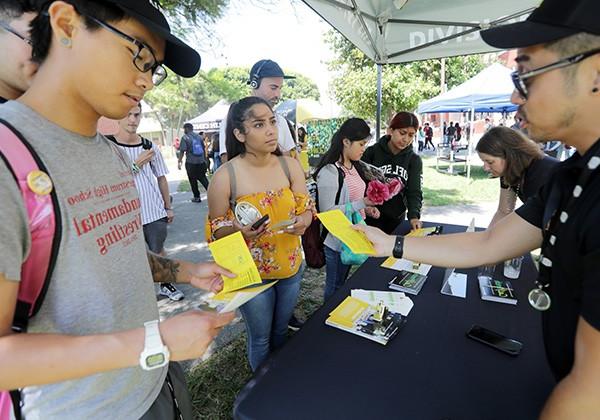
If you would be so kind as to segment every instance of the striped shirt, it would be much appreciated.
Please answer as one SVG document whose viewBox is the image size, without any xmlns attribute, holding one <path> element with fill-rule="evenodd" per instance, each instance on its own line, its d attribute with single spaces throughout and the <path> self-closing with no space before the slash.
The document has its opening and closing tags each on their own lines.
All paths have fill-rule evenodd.
<svg viewBox="0 0 600 420">
<path fill-rule="evenodd" d="M 134 175 L 134 181 L 140 197 L 141 202 L 142 224 L 144 225 L 163 218 L 167 216 L 165 208 L 170 203 L 165 203 L 159 190 L 157 178 L 165 175 L 169 173 L 159 148 L 154 144 L 151 145 L 154 152 L 154 156 L 151 161 L 140 167 L 140 172 Z M 132 145 L 122 144 L 115 140 L 116 145 L 130 158 L 131 162 L 135 162 L 138 157 L 144 150 L 141 143 Z"/>
<path fill-rule="evenodd" d="M 361 178 L 358 172 L 354 166 L 350 169 L 347 169 L 345 166 L 341 165 L 340 166 L 343 171 L 345 176 L 344 181 L 347 186 L 349 193 L 350 203 L 364 198 L 366 191 L 366 185 L 365 181 Z M 359 212 L 364 219 L 365 217 L 365 210 L 361 209 Z"/>
</svg>

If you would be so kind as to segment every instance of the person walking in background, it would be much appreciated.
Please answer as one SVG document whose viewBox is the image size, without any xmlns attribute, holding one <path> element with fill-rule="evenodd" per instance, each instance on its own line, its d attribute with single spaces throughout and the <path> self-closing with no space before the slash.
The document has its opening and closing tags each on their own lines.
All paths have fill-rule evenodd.
<svg viewBox="0 0 600 420">
<path fill-rule="evenodd" d="M 207 161 L 206 152 L 203 139 L 200 135 L 193 132 L 193 127 L 191 123 L 184 123 L 184 134 L 181 139 L 179 148 L 180 154 L 178 158 L 178 169 L 181 170 L 183 156 L 186 156 L 185 166 L 188 178 L 193 194 L 192 202 L 201 203 L 201 198 L 198 183 L 199 181 L 208 192 L 209 182 L 206 176 L 207 168 Z"/>
<path fill-rule="evenodd" d="M 425 140 L 425 132 L 423 127 L 419 127 L 417 134 L 417 151 L 420 152 L 424 149 L 423 148 Z"/>
<path fill-rule="evenodd" d="M 388 176 L 397 177 L 404 183 L 404 189 L 390 200 L 378 207 L 381 216 L 377 219 L 367 216 L 366 222 L 370 225 L 379 227 L 384 231 L 390 233 L 404 220 L 407 212 L 412 230 L 423 226 L 420 220 L 423 197 L 422 190 L 422 161 L 420 156 L 414 152 L 412 145 L 414 137 L 419 127 L 419 121 L 414 114 L 407 112 L 399 112 L 391 120 L 385 136 L 381 137 L 377 143 L 369 147 L 363 155 L 362 160 L 379 168 Z"/>
<path fill-rule="evenodd" d="M 432 144 L 431 145 L 435 151 L 435 147 L 434 147 L 432 142 L 433 136 L 433 129 L 427 121 L 424 125 L 425 142 L 424 145 L 426 149 L 427 145 L 428 144 Z M 424 150 L 421 146 L 420 151 Z"/>
<path fill-rule="evenodd" d="M 476 150 L 484 164 L 484 170 L 494 178 L 500 178 L 500 194 L 498 208 L 489 226 L 492 226 L 515 209 L 517 197 L 524 203 L 531 197 L 535 195 L 551 174 L 558 160 L 544 154 L 538 145 L 520 132 L 511 128 L 498 126 L 491 129 L 484 134 L 476 146 Z"/>
<path fill-rule="evenodd" d="M 270 104 L 263 99 L 256 97 L 247 97 L 233 104 L 230 108 L 227 119 L 227 149 L 230 158 L 214 176 L 208 193 L 209 211 L 207 230 L 211 239 L 217 239 L 240 231 L 245 239 L 264 283 L 277 280 L 276 284 L 240 307 L 248 335 L 247 349 L 250 366 L 254 372 L 268 356 L 270 352 L 282 346 L 287 339 L 288 324 L 296 304 L 304 267 L 300 237 L 312 221 L 311 201 L 306 188 L 304 173 L 297 160 L 286 156 L 282 156 L 278 148 L 278 123 Z M 237 219 L 234 213 L 237 203 L 254 207 L 258 212 L 256 219 L 245 221 Z M 268 218 L 260 227 L 253 224 L 265 214 Z"/>
<path fill-rule="evenodd" d="M 219 133 L 218 132 L 214 133 L 213 132 L 211 143 L 211 152 L 213 159 L 213 173 L 215 173 L 221 165 L 220 152 L 220 148 Z"/>
<path fill-rule="evenodd" d="M 319 212 L 338 209 L 344 212 L 348 202 L 354 211 L 360 212 L 363 218 L 368 215 L 375 219 L 379 218 L 379 211 L 369 199 L 365 197 L 367 182 L 359 161 L 363 155 L 366 146 L 370 138 L 370 128 L 364 120 L 357 118 L 351 118 L 343 123 L 333 136 L 329 148 L 317 166 L 313 176 L 317 183 Z M 344 283 L 351 267 L 342 263 L 341 256 L 341 242 L 328 232 L 324 242 L 324 249 L 326 264 L 326 276 L 324 294 L 324 300 L 327 301 Z"/>
</svg>

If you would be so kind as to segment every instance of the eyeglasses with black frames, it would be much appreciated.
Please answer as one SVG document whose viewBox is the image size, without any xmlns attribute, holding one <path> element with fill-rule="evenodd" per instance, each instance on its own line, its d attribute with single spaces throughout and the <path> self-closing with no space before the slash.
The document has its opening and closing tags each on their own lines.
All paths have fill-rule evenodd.
<svg viewBox="0 0 600 420">
<path fill-rule="evenodd" d="M 22 35 L 9 26 L 6 22 L 0 21 L 0 28 L 1 28 L 17 37 L 28 44 L 31 45 L 31 40 L 28 38 Z"/>
<path fill-rule="evenodd" d="M 111 25 L 93 17 L 86 15 L 87 18 L 109 31 L 134 44 L 138 49 L 133 58 L 133 64 L 139 71 L 144 72 L 152 71 L 152 79 L 154 86 L 157 86 L 165 80 L 167 76 L 167 72 L 163 65 L 159 63 L 150 47 L 126 34 Z"/>
<path fill-rule="evenodd" d="M 537 69 L 522 73 L 515 71 L 510 74 L 514 85 L 520 96 L 524 99 L 528 99 L 528 84 L 527 80 L 544 73 L 557 69 L 563 68 L 580 62 L 585 59 L 594 55 L 600 53 L 600 48 L 599 48 L 571 56 L 560 60 Z"/>
</svg>

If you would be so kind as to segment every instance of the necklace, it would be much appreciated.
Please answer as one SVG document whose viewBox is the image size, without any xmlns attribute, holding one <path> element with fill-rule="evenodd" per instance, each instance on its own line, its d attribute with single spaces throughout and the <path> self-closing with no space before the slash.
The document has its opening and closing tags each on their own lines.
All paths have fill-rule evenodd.
<svg viewBox="0 0 600 420">
<path fill-rule="evenodd" d="M 537 287 L 531 290 L 528 295 L 528 300 L 531 306 L 537 310 L 544 311 L 550 308 L 551 304 L 551 299 L 549 295 L 545 290 L 550 284 L 550 277 L 553 259 L 556 254 L 555 246 L 560 232 L 569 218 L 569 214 L 573 212 L 577 200 L 582 194 L 591 176 L 600 165 L 600 156 L 594 154 L 588 161 L 579 175 L 567 204 L 564 210 L 558 212 L 560 205 L 560 192 L 556 182 L 552 187 L 544 213 L 543 226 L 545 226 L 543 235 L 542 252 L 540 260 L 539 275 L 535 283 Z"/>
</svg>

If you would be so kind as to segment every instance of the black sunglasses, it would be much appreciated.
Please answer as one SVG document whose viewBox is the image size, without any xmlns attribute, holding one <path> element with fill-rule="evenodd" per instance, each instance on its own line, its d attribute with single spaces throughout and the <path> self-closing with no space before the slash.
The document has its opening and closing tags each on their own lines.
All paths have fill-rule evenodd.
<svg viewBox="0 0 600 420">
<path fill-rule="evenodd" d="M 3 29 L 19 38 L 28 44 L 31 45 L 31 40 L 28 38 L 20 34 L 13 29 L 6 23 L 2 21 L 0 21 L 0 27 Z"/>
<path fill-rule="evenodd" d="M 157 86 L 165 80 L 167 76 L 167 71 L 156 58 L 150 47 L 126 34 L 111 25 L 93 17 L 86 15 L 87 18 L 109 31 L 134 44 L 139 50 L 133 55 L 133 65 L 140 71 L 144 73 L 150 71 L 152 72 L 152 79 L 154 86 Z M 143 51 L 146 51 L 150 54 L 143 54 Z"/>
<path fill-rule="evenodd" d="M 526 80 L 552 70 L 566 67 L 578 63 L 583 60 L 596 54 L 600 53 L 600 48 L 599 48 L 571 56 L 539 68 L 521 74 L 517 71 L 511 72 L 511 78 L 516 89 L 524 100 L 528 98 L 528 90 Z"/>
</svg>

